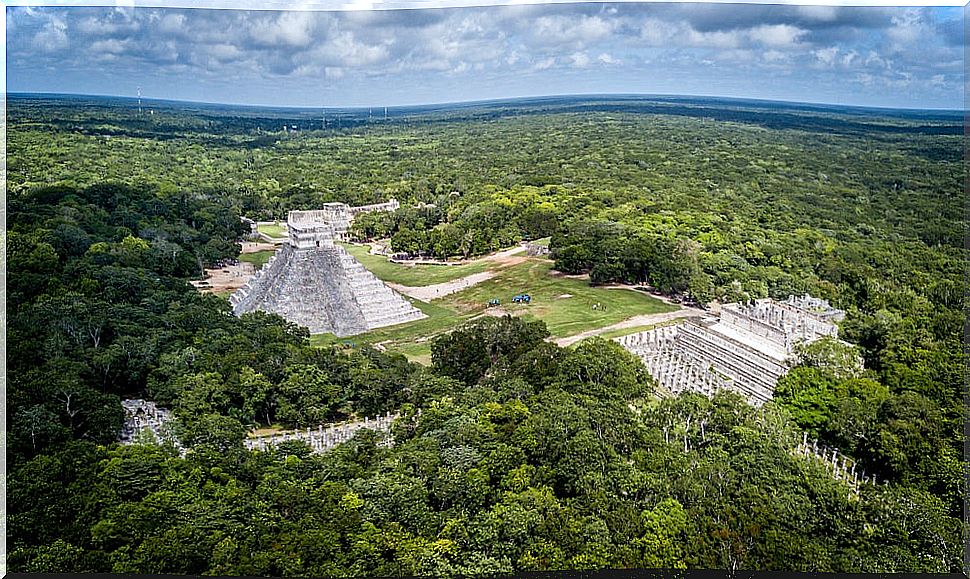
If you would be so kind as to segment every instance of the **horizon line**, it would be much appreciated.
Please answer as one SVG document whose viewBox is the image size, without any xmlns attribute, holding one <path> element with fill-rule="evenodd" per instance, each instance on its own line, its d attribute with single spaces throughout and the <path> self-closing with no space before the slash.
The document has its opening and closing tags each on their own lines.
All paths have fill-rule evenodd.
<svg viewBox="0 0 970 579">
<path fill-rule="evenodd" d="M 881 106 L 813 101 L 795 101 L 746 97 L 702 94 L 640 93 L 617 92 L 613 93 L 570 93 L 510 96 L 493 98 L 412 104 L 378 105 L 290 105 L 205 101 L 198 100 L 128 96 L 128 95 L 33 91 L 6 91 L 3 98 L 33 95 L 55 97 L 76 97 L 120 99 L 147 102 L 180 103 L 196 105 L 301 111 L 318 110 L 346 110 L 355 111 L 385 107 L 389 110 L 430 107 L 452 107 L 537 99 L 600 98 L 634 97 L 644 99 L 655 98 L 710 99 L 730 101 L 740 101 L 821 107 L 859 109 L 878 111 L 947 112 L 965 114 L 966 108 L 954 108 L 932 107 L 925 108 Z"/>
</svg>

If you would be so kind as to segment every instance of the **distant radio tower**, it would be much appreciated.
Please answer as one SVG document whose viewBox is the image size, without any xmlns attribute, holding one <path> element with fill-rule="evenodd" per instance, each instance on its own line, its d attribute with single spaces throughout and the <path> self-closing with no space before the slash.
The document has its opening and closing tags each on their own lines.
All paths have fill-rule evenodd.
<svg viewBox="0 0 970 579">
<path fill-rule="evenodd" d="M 139 86 L 137 89 L 138 101 L 138 105 L 139 115 L 143 114 L 142 113 L 141 93 L 141 89 Z"/>
<path fill-rule="evenodd" d="M 384 120 L 387 121 L 387 108 L 385 105 L 384 110 Z"/>
</svg>

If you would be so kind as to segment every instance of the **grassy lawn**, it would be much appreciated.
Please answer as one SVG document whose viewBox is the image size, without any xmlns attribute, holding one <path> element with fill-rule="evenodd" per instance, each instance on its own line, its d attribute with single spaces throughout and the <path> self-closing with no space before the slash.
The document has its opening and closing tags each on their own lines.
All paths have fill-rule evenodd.
<svg viewBox="0 0 970 579">
<path fill-rule="evenodd" d="M 404 355 L 411 361 L 427 366 L 431 366 L 431 352 L 430 341 L 425 341 L 420 343 L 403 343 L 390 345 L 387 350 Z"/>
<path fill-rule="evenodd" d="M 562 337 L 613 324 L 635 315 L 669 312 L 679 309 L 641 292 L 591 287 L 586 281 L 551 275 L 552 264 L 547 260 L 530 260 L 524 263 L 500 270 L 496 277 L 457 293 L 442 298 L 435 302 L 468 315 L 484 312 L 486 303 L 493 298 L 501 300 L 503 308 L 509 312 L 543 320 L 554 337 Z M 533 301 L 528 305 L 511 304 L 511 298 L 518 293 L 529 293 Z M 600 304 L 597 309 L 593 310 L 593 304 Z"/>
<path fill-rule="evenodd" d="M 356 346 L 380 344 L 388 351 L 405 355 L 412 361 L 430 365 L 430 342 L 432 338 L 484 313 L 486 303 L 493 298 L 501 299 L 504 311 L 531 319 L 542 319 L 554 337 L 562 337 L 613 324 L 635 315 L 669 312 L 678 309 L 642 292 L 591 287 L 586 280 L 566 278 L 552 273 L 551 261 L 537 258 L 512 266 L 496 269 L 496 277 L 454 294 L 437 299 L 432 303 L 410 300 L 429 317 L 415 322 L 377 329 L 360 335 L 341 338 L 328 334 L 311 336 L 311 343 L 318 346 L 349 344 Z M 416 285 L 416 280 L 384 275 L 388 270 L 400 276 L 402 270 L 435 268 L 450 271 L 470 266 L 421 266 L 412 268 L 389 263 L 384 257 L 368 255 L 364 246 L 346 246 L 362 263 L 382 279 Z M 511 303 L 512 295 L 524 292 L 532 297 L 531 305 L 515 305 Z M 603 335 L 607 338 L 645 330 L 648 326 L 613 331 Z M 478 271 L 484 271 L 488 263 L 474 264 Z M 475 272 L 466 270 L 461 276 Z M 600 304 L 595 311 L 593 304 Z"/>
<path fill-rule="evenodd" d="M 340 338 L 330 334 L 313 335 L 310 339 L 312 345 L 321 346 L 349 343 L 357 346 L 381 343 L 388 351 L 403 354 L 413 361 L 430 365 L 430 340 L 433 336 L 449 330 L 468 320 L 472 316 L 462 314 L 450 309 L 418 300 L 411 300 L 415 306 L 429 317 L 414 322 L 381 328 L 362 334 Z"/>
<path fill-rule="evenodd" d="M 344 248 L 367 268 L 383 281 L 414 287 L 427 286 L 450 281 L 487 270 L 490 264 L 482 262 L 460 265 L 407 265 L 392 263 L 384 256 L 369 254 L 369 246 L 349 244 L 341 244 Z"/>
<path fill-rule="evenodd" d="M 246 253 L 240 254 L 238 260 L 251 263 L 255 266 L 257 270 L 263 266 L 276 251 L 271 250 L 264 250 L 251 253 Z"/>
<path fill-rule="evenodd" d="M 286 225 L 259 224 L 258 227 L 259 232 L 274 238 L 286 239 L 288 236 Z"/>
</svg>

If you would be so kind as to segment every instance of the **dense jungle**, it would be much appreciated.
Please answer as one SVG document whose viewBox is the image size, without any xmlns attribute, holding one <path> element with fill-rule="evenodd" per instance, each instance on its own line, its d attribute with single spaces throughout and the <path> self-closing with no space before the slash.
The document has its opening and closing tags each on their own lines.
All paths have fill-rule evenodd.
<svg viewBox="0 0 970 579">
<path fill-rule="evenodd" d="M 7 97 L 7 546 L 9 571 L 306 576 L 480 575 L 532 570 L 637 568 L 881 572 L 955 572 L 963 569 L 964 446 L 965 178 L 962 112 L 839 108 L 753 101 L 625 96 L 551 98 L 389 109 L 269 109 L 146 100 L 141 111 L 131 99 L 25 94 Z M 191 287 L 206 267 L 239 256 L 239 241 L 249 230 L 239 217 L 273 221 L 329 201 L 363 204 L 399 199 L 401 211 L 362 215 L 353 225 L 360 239 L 389 239 L 392 250 L 454 260 L 479 256 L 525 240 L 549 237 L 554 270 L 589 277 L 589 284 L 648 283 L 667 295 L 709 304 L 810 293 L 848 312 L 839 333 L 861 353 L 866 370 L 850 373 L 825 352 L 808 355 L 779 382 L 773 401 L 756 410 L 737 395 L 659 397 L 642 363 L 615 343 L 595 337 L 566 348 L 551 344 L 543 321 L 510 317 L 477 320 L 433 339 L 430 366 L 374 349 L 311 345 L 307 330 L 268 313 L 232 316 L 227 300 Z M 401 412 L 388 446 L 368 431 L 322 455 L 294 442 L 268 452 L 246 450 L 242 442 L 251 429 L 271 425 L 298 428 L 390 411 Z M 167 444 L 117 445 L 124 398 L 145 397 L 173 410 L 186 454 Z M 853 458 L 879 481 L 853 491 L 817 462 L 790 451 L 803 432 Z"/>
</svg>

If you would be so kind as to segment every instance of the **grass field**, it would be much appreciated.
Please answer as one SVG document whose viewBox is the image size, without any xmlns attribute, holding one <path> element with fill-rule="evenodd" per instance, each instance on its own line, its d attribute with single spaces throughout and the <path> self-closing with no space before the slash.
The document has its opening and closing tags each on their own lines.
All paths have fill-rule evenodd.
<svg viewBox="0 0 970 579">
<path fill-rule="evenodd" d="M 392 263 L 386 257 L 377 255 L 370 255 L 368 246 L 348 244 L 340 244 L 368 269 L 384 281 L 414 287 L 426 286 L 450 281 L 487 270 L 489 265 L 486 261 L 461 265 L 407 265 Z"/>
<path fill-rule="evenodd" d="M 501 300 L 503 309 L 514 315 L 522 315 L 543 320 L 554 337 L 562 337 L 613 324 L 635 315 L 670 312 L 679 309 L 642 292 L 592 287 L 584 280 L 566 278 L 552 272 L 552 264 L 548 260 L 532 259 L 521 264 L 499 270 L 496 277 L 434 302 L 469 316 L 483 312 L 488 301 L 494 298 Z M 512 304 L 511 299 L 517 293 L 528 293 L 533 301 L 528 305 Z"/>
<path fill-rule="evenodd" d="M 264 250 L 251 253 L 244 253 L 239 255 L 239 260 L 251 263 L 255 266 L 257 270 L 263 266 L 276 251 L 271 250 Z"/>
<path fill-rule="evenodd" d="M 430 343 L 433 338 L 485 313 L 487 301 L 493 297 L 502 300 L 502 307 L 489 313 L 505 312 L 531 319 L 543 319 L 553 337 L 563 337 L 613 324 L 635 315 L 669 312 L 678 309 L 642 292 L 592 287 L 585 280 L 567 278 L 554 273 L 548 260 L 535 258 L 516 265 L 495 269 L 496 277 L 464 290 L 429 303 L 417 300 L 411 302 L 429 317 L 415 322 L 379 329 L 356 336 L 341 338 L 328 334 L 311 336 L 311 343 L 320 346 L 352 343 L 355 347 L 379 344 L 388 351 L 405 355 L 412 361 L 430 365 Z M 511 298 L 515 293 L 529 293 L 533 300 L 530 305 L 512 305 Z M 647 326 L 610 331 L 603 337 L 613 337 L 644 330 Z M 395 264 L 385 262 L 386 266 L 397 268 Z"/>
<path fill-rule="evenodd" d="M 426 343 L 431 337 L 451 329 L 469 319 L 472 315 L 465 315 L 448 308 L 418 300 L 411 300 L 414 305 L 429 317 L 414 322 L 382 328 L 354 336 L 340 338 L 331 334 L 311 335 L 311 343 L 320 346 L 336 344 L 351 343 L 358 346 L 366 344 L 370 345 L 382 343 L 388 350 L 417 356 L 430 355 L 430 350 Z"/>
<path fill-rule="evenodd" d="M 287 228 L 283 225 L 260 224 L 258 227 L 258 231 L 271 237 L 276 238 L 284 239 L 288 237 Z"/>
</svg>

